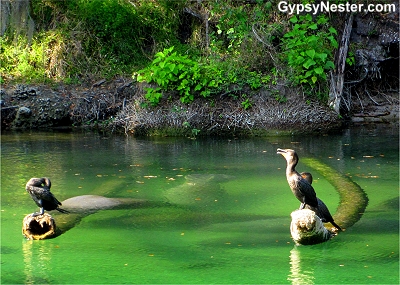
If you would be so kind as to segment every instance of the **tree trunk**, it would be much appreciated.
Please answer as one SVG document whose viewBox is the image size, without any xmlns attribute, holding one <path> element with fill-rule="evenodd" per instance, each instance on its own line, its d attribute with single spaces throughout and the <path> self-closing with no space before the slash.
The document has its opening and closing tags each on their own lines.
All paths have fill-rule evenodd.
<svg viewBox="0 0 400 285">
<path fill-rule="evenodd" d="M 340 107 L 341 99 L 343 91 L 344 79 L 344 75 L 346 59 L 349 45 L 349 41 L 352 28 L 353 20 L 353 14 L 351 14 L 345 23 L 342 38 L 339 44 L 339 48 L 337 52 L 336 60 L 335 64 L 336 68 L 335 72 L 331 73 L 331 77 L 329 97 L 329 106 L 336 112 L 340 115 Z"/>
<path fill-rule="evenodd" d="M 26 215 L 23 221 L 22 233 L 25 237 L 30 240 L 40 240 L 50 238 L 56 236 L 56 225 L 54 219 L 49 213 L 45 213 L 42 215 L 33 216 L 33 214 Z"/>
<path fill-rule="evenodd" d="M 326 241 L 333 237 L 335 233 L 330 231 L 326 228 L 325 228 L 323 223 L 313 210 L 306 209 L 298 210 L 291 213 L 292 221 L 290 227 L 291 235 L 296 244 L 300 245 L 311 245 L 321 243 Z"/>
</svg>

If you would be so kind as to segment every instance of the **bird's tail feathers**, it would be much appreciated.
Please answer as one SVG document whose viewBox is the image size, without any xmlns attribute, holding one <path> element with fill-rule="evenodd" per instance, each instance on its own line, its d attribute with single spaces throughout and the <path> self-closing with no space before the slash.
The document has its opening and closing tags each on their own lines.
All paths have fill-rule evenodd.
<svg viewBox="0 0 400 285">
<path fill-rule="evenodd" d="M 61 208 L 56 208 L 56 210 L 62 213 L 70 213 L 70 212 Z"/>
<path fill-rule="evenodd" d="M 330 223 L 340 231 L 343 231 L 340 226 L 337 225 L 334 221 L 330 221 Z"/>
</svg>

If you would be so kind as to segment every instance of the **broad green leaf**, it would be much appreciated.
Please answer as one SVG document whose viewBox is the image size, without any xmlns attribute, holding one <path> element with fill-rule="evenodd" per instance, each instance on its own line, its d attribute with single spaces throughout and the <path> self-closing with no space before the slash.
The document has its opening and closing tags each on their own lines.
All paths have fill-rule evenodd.
<svg viewBox="0 0 400 285">
<path fill-rule="evenodd" d="M 305 39 L 308 44 L 314 45 L 316 43 L 321 41 L 322 39 L 314 35 L 312 35 L 310 36 Z"/>
<path fill-rule="evenodd" d="M 289 21 L 292 23 L 297 23 L 298 21 L 298 20 L 297 16 L 293 16 L 292 19 L 291 17 Z"/>
<path fill-rule="evenodd" d="M 174 70 L 176 66 L 176 64 L 171 64 L 167 67 L 169 67 L 170 71 L 174 71 Z"/>
<path fill-rule="evenodd" d="M 336 34 L 337 36 L 337 32 L 335 28 L 331 27 L 329 28 L 329 32 L 333 33 L 331 34 Z"/>
<path fill-rule="evenodd" d="M 315 68 L 314 71 L 315 73 L 319 75 L 323 73 L 324 72 L 323 68 L 319 66 L 320 67 Z"/>
<path fill-rule="evenodd" d="M 308 27 L 310 28 L 308 29 L 315 30 L 318 28 L 317 24 L 313 24 Z"/>
<path fill-rule="evenodd" d="M 324 68 L 327 69 L 334 69 L 335 67 L 334 63 L 331 61 L 327 61 L 325 64 Z"/>
<path fill-rule="evenodd" d="M 166 56 L 161 52 L 157 52 L 159 53 L 156 53 L 155 57 L 163 58 Z"/>
<path fill-rule="evenodd" d="M 331 36 L 327 38 L 330 40 L 331 44 L 334 48 L 338 48 L 338 44 L 336 40 L 336 39 Z"/>
<path fill-rule="evenodd" d="M 328 22 L 328 19 L 326 17 L 322 16 L 318 18 L 317 24 L 324 24 Z"/>
<path fill-rule="evenodd" d="M 313 49 L 309 50 L 308 49 L 305 53 L 312 59 L 314 58 L 315 54 L 315 50 Z"/>
<path fill-rule="evenodd" d="M 311 78 L 313 83 L 315 84 L 317 80 L 317 77 L 314 76 Z"/>
<path fill-rule="evenodd" d="M 306 72 L 304 77 L 307 78 L 312 75 L 312 71 L 310 70 Z"/>
<path fill-rule="evenodd" d="M 187 73 L 187 71 L 183 72 L 179 77 L 179 79 L 181 79 L 185 77 L 186 77 Z"/>
<path fill-rule="evenodd" d="M 325 62 L 327 57 L 327 54 L 325 53 L 316 53 L 315 57 L 320 58 L 322 62 Z"/>
<path fill-rule="evenodd" d="M 305 58 L 301 56 L 297 56 L 294 61 L 295 63 L 299 65 L 305 61 Z"/>
<path fill-rule="evenodd" d="M 307 69 L 311 66 L 316 64 L 316 62 L 312 59 L 311 58 L 307 60 L 303 65 L 303 67 L 305 67 Z"/>
<path fill-rule="evenodd" d="M 152 63 L 155 64 L 161 61 L 162 58 L 160 57 L 156 57 L 153 61 Z"/>
</svg>

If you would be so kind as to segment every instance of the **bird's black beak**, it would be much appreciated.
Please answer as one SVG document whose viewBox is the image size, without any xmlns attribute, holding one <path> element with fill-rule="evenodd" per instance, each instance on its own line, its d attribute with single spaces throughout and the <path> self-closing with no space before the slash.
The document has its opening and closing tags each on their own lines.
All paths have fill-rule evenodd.
<svg viewBox="0 0 400 285">
<path fill-rule="evenodd" d="M 278 148 L 277 150 L 277 154 L 285 154 L 287 151 L 284 149 L 282 149 Z"/>
</svg>

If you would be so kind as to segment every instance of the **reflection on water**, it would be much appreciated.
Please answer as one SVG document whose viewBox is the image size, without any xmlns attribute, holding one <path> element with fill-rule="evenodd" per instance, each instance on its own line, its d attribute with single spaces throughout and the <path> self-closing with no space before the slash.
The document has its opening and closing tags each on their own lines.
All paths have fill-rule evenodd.
<svg viewBox="0 0 400 285">
<path fill-rule="evenodd" d="M 159 284 L 163 283 L 198 284 L 210 283 L 283 284 L 321 284 L 332 283 L 351 284 L 398 284 L 398 260 L 399 252 L 398 237 L 398 132 L 384 126 L 380 129 L 351 129 L 337 135 L 262 138 L 233 140 L 211 139 L 137 138 L 86 133 L 22 133 L 2 134 L 1 201 L 1 283 L 17 283 L 34 284 L 47 283 L 62 284 L 103 283 Z M 285 162 L 275 153 L 278 147 L 295 149 L 300 156 L 299 171 L 312 171 L 301 160 L 308 157 L 317 159 L 356 182 L 368 195 L 369 203 L 361 220 L 333 239 L 321 245 L 295 247 L 289 233 L 290 213 L 299 207 L 289 188 L 285 176 Z M 84 217 L 75 223 L 72 228 L 57 238 L 43 241 L 24 241 L 21 232 L 21 221 L 25 215 L 38 209 L 25 190 L 25 184 L 30 177 L 50 177 L 54 194 L 62 201 L 72 197 L 86 195 L 100 195 L 108 198 L 141 199 L 153 202 L 141 207 L 129 207 L 100 211 Z M 334 215 L 339 201 L 339 195 L 325 177 L 313 170 L 315 190 Z M 56 221 L 63 222 L 58 216 Z"/>
<path fill-rule="evenodd" d="M 33 284 L 38 283 L 49 284 L 51 280 L 50 276 L 52 267 L 51 259 L 52 253 L 52 249 L 49 245 L 44 242 L 33 241 L 29 241 L 23 240 L 22 246 L 24 265 L 25 284 Z"/>
<path fill-rule="evenodd" d="M 290 252 L 290 273 L 288 276 L 288 280 L 294 285 L 300 285 L 315 284 L 314 281 L 314 272 L 313 268 L 307 268 L 306 270 L 304 264 L 302 269 L 301 258 L 301 253 L 298 249 L 296 245 Z"/>
</svg>

